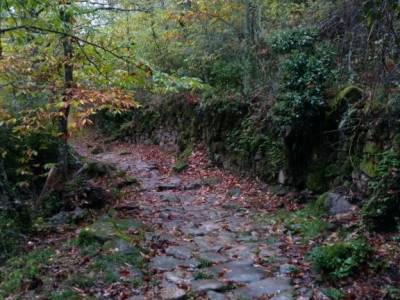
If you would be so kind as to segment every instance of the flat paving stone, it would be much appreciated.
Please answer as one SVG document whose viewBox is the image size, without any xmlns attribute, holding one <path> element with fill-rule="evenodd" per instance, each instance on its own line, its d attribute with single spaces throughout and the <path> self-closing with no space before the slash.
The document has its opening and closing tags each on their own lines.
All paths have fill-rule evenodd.
<svg viewBox="0 0 400 300">
<path fill-rule="evenodd" d="M 172 283 L 179 285 L 188 284 L 192 281 L 193 277 L 193 275 L 189 272 L 187 272 L 182 270 L 179 270 L 175 271 L 163 273 L 166 280 Z"/>
<path fill-rule="evenodd" d="M 176 286 L 167 287 L 162 289 L 160 293 L 161 299 L 164 300 L 176 300 L 183 299 L 186 295 L 186 291 Z"/>
<path fill-rule="evenodd" d="M 204 231 L 202 230 L 201 230 L 193 225 L 188 225 L 190 226 L 184 226 L 180 227 L 180 231 L 184 234 L 188 236 L 200 236 L 204 235 Z"/>
<path fill-rule="evenodd" d="M 199 228 L 203 233 L 204 235 L 216 230 L 220 229 L 222 225 L 214 222 L 204 222 Z"/>
<path fill-rule="evenodd" d="M 225 256 L 224 256 L 217 252 L 209 251 L 205 251 L 207 252 L 203 252 L 199 253 L 199 258 L 210 261 L 213 263 L 217 264 L 222 263 L 229 261 L 229 259 Z"/>
<path fill-rule="evenodd" d="M 165 192 L 163 193 L 159 193 L 159 196 L 162 201 L 171 202 L 179 202 L 180 200 L 180 199 L 175 193 L 169 192 Z"/>
<path fill-rule="evenodd" d="M 233 292 L 237 297 L 242 297 L 259 298 L 265 296 L 276 296 L 284 292 L 287 297 L 287 293 L 290 293 L 292 289 L 289 280 L 284 278 L 270 277 L 271 278 L 266 278 L 262 280 L 253 282 L 244 287 L 238 289 Z"/>
<path fill-rule="evenodd" d="M 217 252 L 223 248 L 225 246 L 220 241 L 214 240 L 216 239 L 212 237 L 208 237 L 200 236 L 194 238 L 194 241 L 200 249 L 200 250 L 205 251 L 213 251 Z"/>
<path fill-rule="evenodd" d="M 192 257 L 192 250 L 186 247 L 182 246 L 171 246 L 166 249 L 166 254 L 174 257 L 180 259 L 188 259 Z"/>
<path fill-rule="evenodd" d="M 227 287 L 226 283 L 220 282 L 222 281 L 212 280 L 196 280 L 191 283 L 191 285 L 192 291 L 196 293 L 200 293 L 212 290 L 214 291 L 218 291 L 223 289 Z"/>
<path fill-rule="evenodd" d="M 293 300 L 295 299 L 292 292 L 290 291 L 288 292 L 283 292 L 277 295 L 270 299 L 273 300 Z"/>
<path fill-rule="evenodd" d="M 225 251 L 226 254 L 229 258 L 234 259 L 255 259 L 255 253 L 253 253 L 257 250 L 254 248 L 254 250 L 251 246 L 243 245 L 236 245 L 238 246 L 233 246 L 233 247 Z"/>
<path fill-rule="evenodd" d="M 159 283 L 155 286 L 146 286 L 140 291 L 145 293 L 145 299 L 176 300 L 188 298 L 188 291 L 199 294 L 193 299 L 228 300 L 248 299 L 255 300 L 263 297 L 274 300 L 293 300 L 293 289 L 288 278 L 284 277 L 290 269 L 279 246 L 279 237 L 271 242 L 272 235 L 268 233 L 268 227 L 262 228 L 253 222 L 251 209 L 243 207 L 233 199 L 245 192 L 241 186 L 222 189 L 218 185 L 214 188 L 203 188 L 203 184 L 211 187 L 223 180 L 224 176 L 197 181 L 187 182 L 188 178 L 184 175 L 184 183 L 179 175 L 171 175 L 167 172 L 155 170 L 151 158 L 142 159 L 135 157 L 133 152 L 124 156 L 124 161 L 117 161 L 121 167 L 125 167 L 130 176 L 135 176 L 141 182 L 143 188 L 139 192 L 141 197 L 132 197 L 131 202 L 140 207 L 140 214 L 145 224 L 154 229 L 155 234 L 146 235 L 146 240 L 151 246 L 166 252 L 151 258 L 150 268 L 154 273 L 154 278 Z M 274 277 L 262 267 L 255 266 L 256 261 L 268 264 L 269 258 L 274 258 L 278 277 Z M 114 248 L 120 248 L 120 252 L 130 252 L 124 243 L 120 245 L 110 245 Z M 211 277 L 203 276 L 201 280 L 194 280 L 195 275 L 201 272 Z M 223 292 L 230 283 L 237 289 Z M 114 228 L 101 224 L 99 231 Z M 209 268 L 205 262 L 200 269 L 199 260 L 212 263 Z M 115 160 L 113 156 L 98 155 L 110 160 Z M 110 235 L 114 240 L 116 235 L 112 231 Z"/>
<path fill-rule="evenodd" d="M 172 190 L 177 188 L 178 186 L 178 184 L 172 183 L 168 182 L 170 183 L 163 183 L 158 185 L 157 188 L 160 191 Z"/>
<path fill-rule="evenodd" d="M 256 268 L 252 266 L 238 266 L 234 267 L 231 267 L 224 275 L 225 279 L 234 283 L 247 283 L 256 281 L 261 279 L 265 277 L 267 275 L 266 274 L 262 269 Z"/>
<path fill-rule="evenodd" d="M 211 300 L 226 300 L 227 298 L 224 294 L 213 291 L 208 291 L 207 294 L 208 299 Z"/>
<path fill-rule="evenodd" d="M 150 264 L 150 268 L 159 271 L 168 271 L 172 270 L 185 263 L 184 261 L 168 256 L 158 256 L 154 257 Z"/>
<path fill-rule="evenodd" d="M 267 276 L 266 272 L 263 269 L 253 266 L 251 261 L 245 260 L 240 261 L 235 261 L 227 263 L 214 266 L 204 269 L 205 272 L 211 274 L 215 276 L 221 276 L 222 279 L 230 282 L 240 284 L 245 283 L 249 283 L 261 280 Z"/>
</svg>

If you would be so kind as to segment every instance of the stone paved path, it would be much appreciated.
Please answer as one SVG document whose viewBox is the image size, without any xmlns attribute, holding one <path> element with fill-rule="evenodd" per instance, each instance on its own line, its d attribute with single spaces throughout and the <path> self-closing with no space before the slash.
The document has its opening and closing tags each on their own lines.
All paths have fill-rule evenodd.
<svg viewBox="0 0 400 300">
<path fill-rule="evenodd" d="M 149 260 L 154 284 L 144 295 L 134 296 L 131 300 L 148 299 L 209 299 L 213 300 L 226 299 L 263 299 L 284 300 L 295 299 L 294 290 L 287 275 L 290 266 L 279 248 L 279 242 L 271 243 L 268 232 L 260 225 L 255 224 L 250 216 L 251 212 L 230 201 L 235 198 L 235 194 L 241 194 L 240 190 L 227 191 L 211 188 L 209 186 L 221 184 L 224 178 L 199 178 L 187 181 L 184 177 L 168 171 L 168 164 L 164 169 L 154 162 L 151 157 L 142 157 L 143 147 L 149 147 L 154 155 L 162 155 L 161 150 L 152 146 L 132 146 L 127 150 L 120 146 L 111 146 L 104 152 L 93 156 L 98 160 L 115 164 L 120 168 L 141 181 L 141 191 L 125 196 L 120 205 L 134 209 L 142 220 L 152 228 L 153 234 L 146 236 L 150 244 L 157 248 L 155 256 Z M 89 150 L 80 149 L 87 154 Z"/>
</svg>

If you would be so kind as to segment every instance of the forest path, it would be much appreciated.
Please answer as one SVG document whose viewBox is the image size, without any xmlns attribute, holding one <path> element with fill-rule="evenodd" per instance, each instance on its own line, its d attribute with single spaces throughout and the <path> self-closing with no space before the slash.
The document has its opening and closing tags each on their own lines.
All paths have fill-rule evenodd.
<svg viewBox="0 0 400 300">
<path fill-rule="evenodd" d="M 264 207 L 271 209 L 280 202 L 266 191 L 266 187 L 258 182 L 239 178 L 228 172 L 211 166 L 201 149 L 193 152 L 189 159 L 188 169 L 178 175 L 173 171 L 175 157 L 157 146 L 149 145 L 135 145 L 118 142 L 106 142 L 100 139 L 95 142 L 86 140 L 75 144 L 75 148 L 83 155 L 107 163 L 111 163 L 140 181 L 141 187 L 139 191 L 124 191 L 116 208 L 141 220 L 151 229 L 146 238 L 149 246 L 152 250 L 148 264 L 152 284 L 142 289 L 141 294 L 130 299 L 182 299 L 186 297 L 190 299 L 264 299 L 283 300 L 294 299 L 294 294 L 300 294 L 291 286 L 289 260 L 285 255 L 281 239 L 284 233 L 272 231 L 270 226 L 259 224 L 254 221 L 252 209 L 255 203 L 263 203 Z M 94 154 L 93 147 L 102 147 L 100 153 Z"/>
</svg>

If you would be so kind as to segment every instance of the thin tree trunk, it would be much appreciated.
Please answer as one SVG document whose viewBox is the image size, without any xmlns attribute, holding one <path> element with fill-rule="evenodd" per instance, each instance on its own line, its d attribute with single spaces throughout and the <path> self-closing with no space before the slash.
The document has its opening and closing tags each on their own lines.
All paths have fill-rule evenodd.
<svg viewBox="0 0 400 300">
<path fill-rule="evenodd" d="M 252 83 L 253 67 L 253 63 L 252 52 L 254 47 L 256 43 L 257 25 L 257 9 L 258 7 L 256 2 L 252 0 L 245 0 L 245 9 L 244 32 L 244 40 L 242 41 L 243 53 L 243 83 L 243 93 L 246 98 L 249 97 L 253 89 Z"/>
<path fill-rule="evenodd" d="M 9 184 L 6 172 L 4 167 L 4 163 L 2 158 L 0 158 L 0 210 L 7 209 L 9 209 L 12 205 L 11 194 L 12 194 L 10 185 Z"/>
<path fill-rule="evenodd" d="M 63 36 L 62 39 L 64 55 L 64 89 L 62 97 L 62 100 L 64 104 L 61 110 L 61 115 L 59 119 L 59 128 L 61 135 L 61 139 L 59 151 L 59 157 L 58 161 L 60 170 L 66 176 L 68 169 L 68 139 L 69 135 L 68 128 L 68 119 L 70 110 L 70 106 L 69 102 L 72 88 L 73 88 L 73 65 L 72 60 L 74 52 L 73 49 L 73 42 L 71 36 Z M 71 4 L 71 0 L 61 0 L 60 16 L 61 20 L 63 23 L 65 32 L 72 34 L 72 16 L 68 8 Z"/>
<path fill-rule="evenodd" d="M 0 32 L 0 59 L 4 58 L 3 57 L 3 50 L 2 39 L 2 35 Z"/>
<path fill-rule="evenodd" d="M 68 173 L 68 165 L 69 151 L 68 140 L 69 136 L 68 125 L 68 121 L 70 110 L 70 105 L 69 101 L 71 97 L 71 90 L 74 85 L 73 70 L 74 70 L 72 61 L 74 52 L 73 49 L 73 41 L 71 37 L 72 33 L 72 27 L 73 19 L 71 14 L 68 10 L 68 8 L 71 4 L 71 0 L 59 0 L 60 8 L 59 10 L 60 18 L 63 24 L 64 32 L 68 34 L 68 36 L 61 36 L 63 48 L 64 85 L 62 96 L 63 105 L 60 111 L 60 115 L 58 119 L 58 124 L 60 132 L 60 139 L 58 153 L 58 165 L 50 170 L 44 186 L 36 203 L 36 207 L 40 207 L 42 204 L 45 197 L 53 191 L 61 189 Z"/>
</svg>

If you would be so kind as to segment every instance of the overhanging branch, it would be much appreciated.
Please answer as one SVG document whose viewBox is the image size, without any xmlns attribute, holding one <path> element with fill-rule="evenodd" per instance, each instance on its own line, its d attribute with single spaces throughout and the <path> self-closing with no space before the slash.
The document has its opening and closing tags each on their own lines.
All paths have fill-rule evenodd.
<svg viewBox="0 0 400 300">
<path fill-rule="evenodd" d="M 95 43 L 84 39 L 74 35 L 69 34 L 69 33 L 52 29 L 39 27 L 38 26 L 30 25 L 19 25 L 21 26 L 17 26 L 6 28 L 0 28 L 0 34 L 1 34 L 12 31 L 20 30 L 24 30 L 34 32 L 44 32 L 56 34 L 66 37 L 70 37 L 76 41 L 95 47 L 117 58 L 126 62 L 128 62 L 128 58 L 116 53 L 115 52 Z"/>
</svg>

